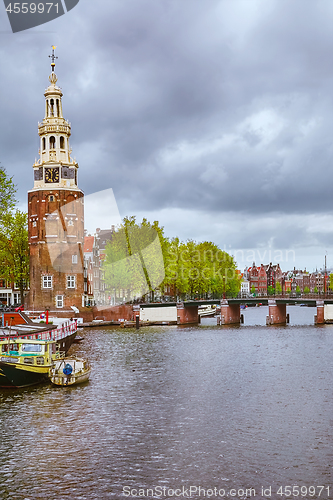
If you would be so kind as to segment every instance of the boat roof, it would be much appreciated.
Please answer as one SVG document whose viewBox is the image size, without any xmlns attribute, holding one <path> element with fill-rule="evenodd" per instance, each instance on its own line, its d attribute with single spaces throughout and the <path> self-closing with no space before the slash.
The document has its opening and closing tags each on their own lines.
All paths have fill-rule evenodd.
<svg viewBox="0 0 333 500">
<path fill-rule="evenodd" d="M 9 328 L 10 327 L 4 327 L 0 328 L 0 336 L 17 336 L 28 335 L 37 333 L 38 334 L 42 332 L 47 331 L 54 330 L 58 325 L 50 325 L 34 323 L 27 323 L 25 324 L 18 324 L 13 327 Z"/>
<path fill-rule="evenodd" d="M 10 337 L 10 339 L 7 339 L 1 340 L 0 338 L 0 344 L 6 344 L 10 340 L 10 343 L 15 344 L 13 343 L 20 344 L 45 344 L 56 343 L 56 341 L 54 340 L 50 340 L 30 339 L 25 339 L 18 337 Z"/>
</svg>

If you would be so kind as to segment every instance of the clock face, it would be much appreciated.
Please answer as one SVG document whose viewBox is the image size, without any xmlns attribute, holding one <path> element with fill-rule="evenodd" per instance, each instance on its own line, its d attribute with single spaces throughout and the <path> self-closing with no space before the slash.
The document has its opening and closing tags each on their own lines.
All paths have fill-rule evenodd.
<svg viewBox="0 0 333 500">
<path fill-rule="evenodd" d="M 50 183 L 60 182 L 59 181 L 59 168 L 46 168 L 45 171 L 45 182 Z"/>
</svg>

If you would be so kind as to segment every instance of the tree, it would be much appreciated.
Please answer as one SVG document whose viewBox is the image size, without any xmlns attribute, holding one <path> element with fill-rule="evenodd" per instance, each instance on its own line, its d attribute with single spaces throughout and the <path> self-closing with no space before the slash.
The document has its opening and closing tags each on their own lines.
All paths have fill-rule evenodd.
<svg viewBox="0 0 333 500">
<path fill-rule="evenodd" d="M 27 214 L 18 210 L 13 214 L 6 214 L 3 219 L 3 228 L 0 234 L 0 276 L 13 283 L 16 283 L 20 291 L 21 300 L 22 304 L 24 300 L 24 291 L 27 289 L 29 281 L 29 258 L 28 229 Z M 6 233 L 4 230 L 6 227 Z"/>
<path fill-rule="evenodd" d="M 300 294 L 301 292 L 301 290 L 298 284 L 296 287 L 296 294 Z"/>
<path fill-rule="evenodd" d="M 254 296 L 255 294 L 255 287 L 253 284 L 251 288 L 251 292 Z"/>
<path fill-rule="evenodd" d="M 135 215 L 130 217 L 125 217 L 122 224 L 113 235 L 111 240 L 106 247 L 106 256 L 103 264 L 104 266 L 107 289 L 116 293 L 125 295 L 128 300 L 145 295 L 150 292 L 153 300 L 154 290 L 163 282 L 165 275 L 164 269 L 165 267 L 163 252 L 165 255 L 167 243 L 163 235 L 163 230 L 156 221 L 152 224 L 145 219 L 139 224 L 136 221 Z"/>
<path fill-rule="evenodd" d="M 276 284 L 275 290 L 277 295 L 280 295 L 282 292 L 282 287 L 280 283 L 280 282 L 277 281 Z"/>
<path fill-rule="evenodd" d="M 2 230 L 6 222 L 6 216 L 11 213 L 15 206 L 16 201 L 15 196 L 16 189 L 12 177 L 8 177 L 5 168 L 0 167 L 0 227 Z"/>
<path fill-rule="evenodd" d="M 241 278 L 236 269 L 236 265 L 232 256 L 220 250 L 218 246 L 211 242 L 206 241 L 198 243 L 190 239 L 186 243 L 180 242 L 178 238 L 174 238 L 169 243 L 169 258 L 165 261 L 167 262 L 166 273 L 166 282 L 171 279 L 173 283 L 176 287 L 180 296 L 184 299 L 188 296 L 192 298 L 196 295 L 207 297 L 210 295 L 220 296 L 224 294 L 234 297 L 238 295 L 241 285 Z"/>
<path fill-rule="evenodd" d="M 318 290 L 317 285 L 314 289 L 314 293 L 317 294 L 318 294 Z"/>
<path fill-rule="evenodd" d="M 304 293 L 307 294 L 311 293 L 310 292 L 309 286 L 308 288 L 307 285 L 304 289 Z"/>
<path fill-rule="evenodd" d="M 274 295 L 275 291 L 275 290 L 270 284 L 267 288 L 268 295 Z"/>
<path fill-rule="evenodd" d="M 21 299 L 22 303 L 24 299 L 24 290 L 27 288 L 29 279 L 29 252 L 28 239 L 27 214 L 18 210 L 14 211 L 16 201 L 15 196 L 16 188 L 13 182 L 13 178 L 8 176 L 5 169 L 1 166 L 0 171 L 0 277 L 12 283 L 16 283 L 20 290 Z"/>
</svg>

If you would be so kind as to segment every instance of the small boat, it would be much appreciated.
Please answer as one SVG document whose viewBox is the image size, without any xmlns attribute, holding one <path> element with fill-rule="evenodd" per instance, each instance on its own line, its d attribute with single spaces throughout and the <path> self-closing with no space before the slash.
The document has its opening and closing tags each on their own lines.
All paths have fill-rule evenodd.
<svg viewBox="0 0 333 500">
<path fill-rule="evenodd" d="M 50 369 L 54 360 L 60 359 L 65 356 L 64 352 L 59 351 L 56 341 L 50 340 L 25 339 L 8 337 L 6 340 L 0 340 L 0 388 L 18 388 L 32 386 L 48 380 Z"/>
<path fill-rule="evenodd" d="M 90 375 L 91 369 L 87 359 L 72 356 L 70 357 L 66 357 L 62 359 L 55 360 L 50 370 L 49 375 L 50 380 L 54 385 L 63 386 L 67 386 L 77 384 L 88 381 Z"/>
<path fill-rule="evenodd" d="M 214 317 L 214 316 L 216 313 L 216 306 L 214 305 L 203 305 L 198 307 L 198 315 L 201 317 Z"/>
</svg>

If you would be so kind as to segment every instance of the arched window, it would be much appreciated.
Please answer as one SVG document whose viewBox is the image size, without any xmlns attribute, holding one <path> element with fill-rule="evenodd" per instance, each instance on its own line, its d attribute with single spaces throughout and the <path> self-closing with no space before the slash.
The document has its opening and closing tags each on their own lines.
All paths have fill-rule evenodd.
<svg viewBox="0 0 333 500">
<path fill-rule="evenodd" d="M 50 138 L 50 149 L 55 149 L 55 138 L 56 137 L 52 136 Z"/>
<path fill-rule="evenodd" d="M 45 137 L 43 137 L 42 142 L 42 146 L 43 152 L 46 148 L 46 142 Z"/>
<path fill-rule="evenodd" d="M 61 136 L 60 139 L 60 149 L 64 149 L 65 147 L 65 141 L 63 136 Z"/>
<path fill-rule="evenodd" d="M 56 102 L 57 116 L 58 118 L 60 116 L 59 105 L 59 99 L 57 99 Z"/>
<path fill-rule="evenodd" d="M 54 116 L 54 100 L 52 99 L 50 99 L 50 116 Z"/>
</svg>

